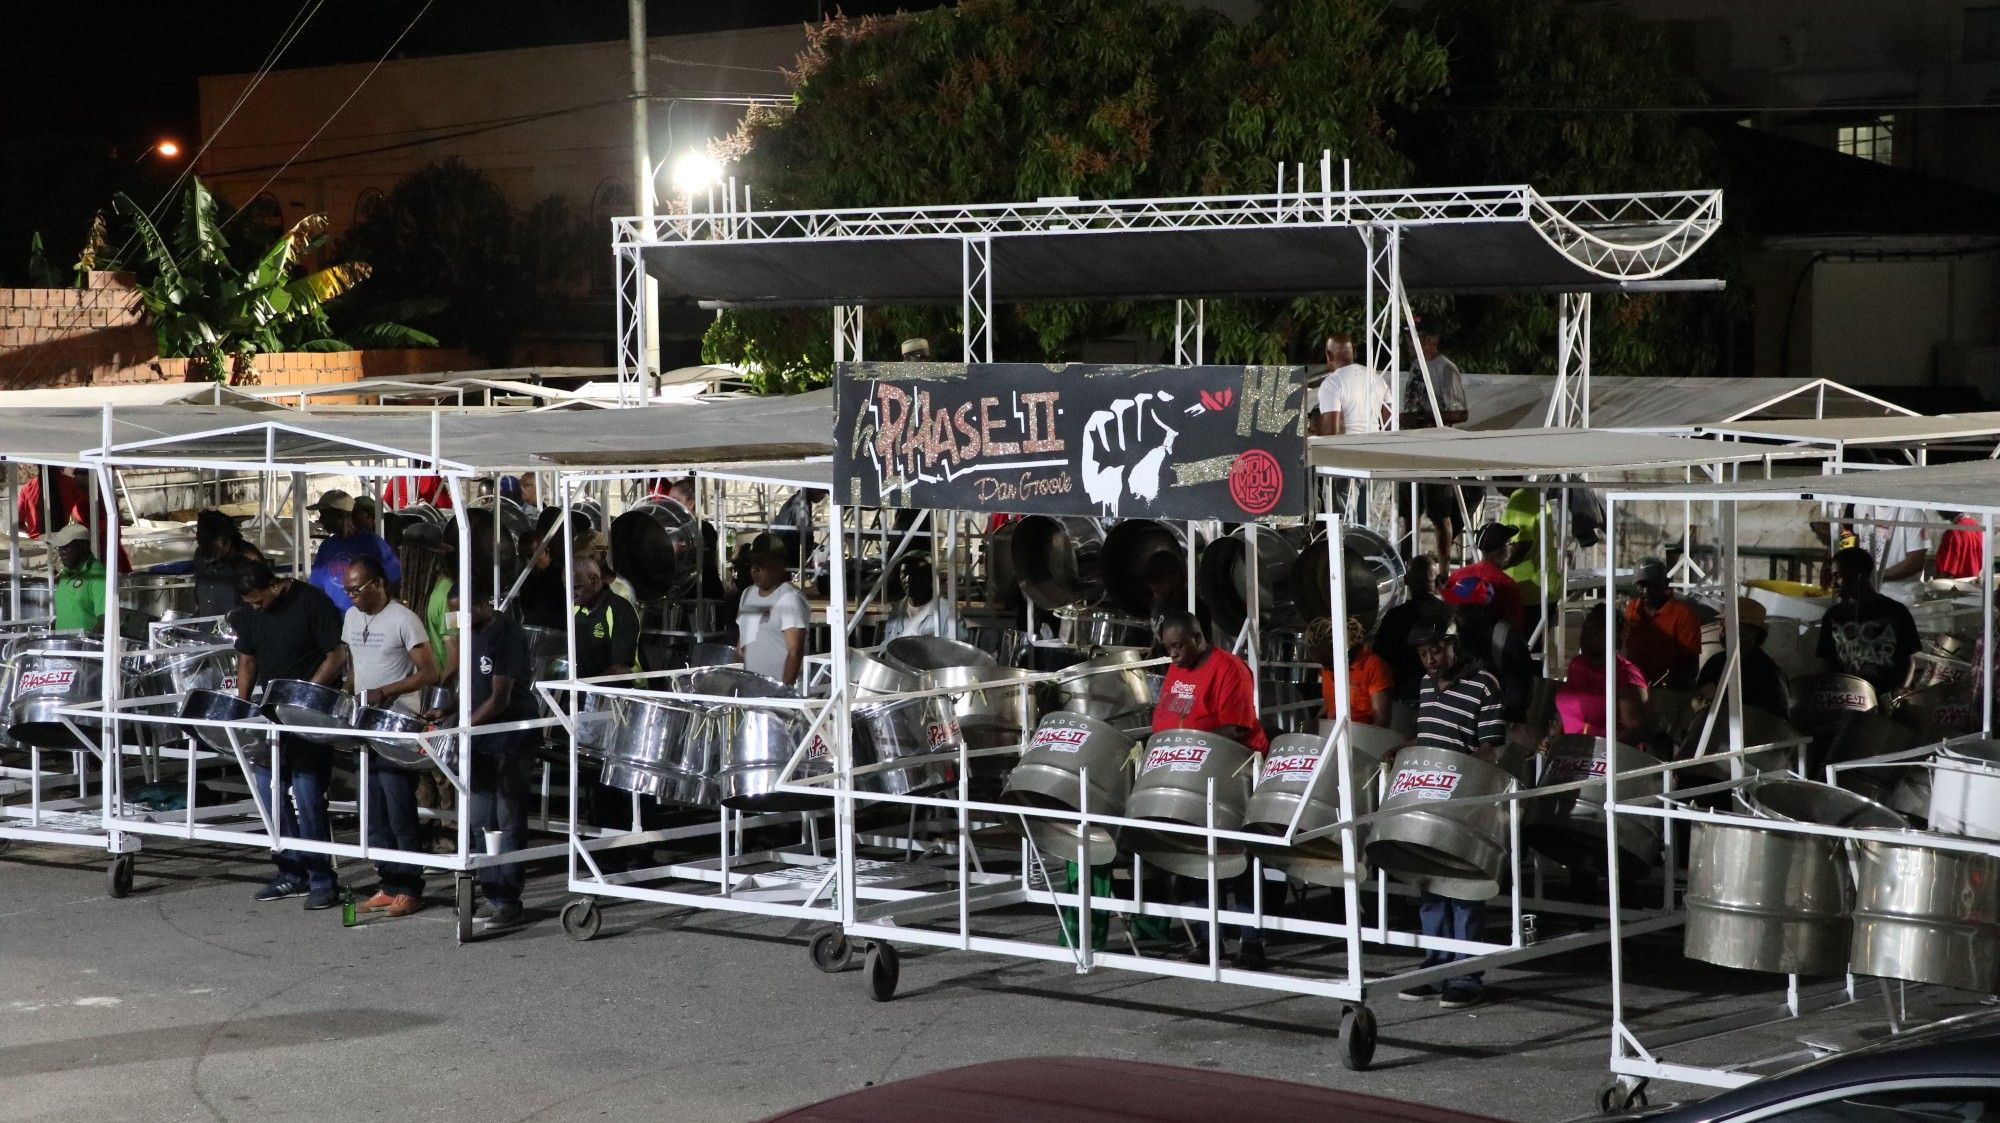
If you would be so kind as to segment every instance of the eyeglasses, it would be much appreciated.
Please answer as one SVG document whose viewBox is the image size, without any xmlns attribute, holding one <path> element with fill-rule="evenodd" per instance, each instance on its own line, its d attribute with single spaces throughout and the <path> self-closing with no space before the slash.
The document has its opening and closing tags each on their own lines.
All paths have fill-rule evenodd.
<svg viewBox="0 0 2000 1123">
<path fill-rule="evenodd" d="M 356 596 L 378 582 L 382 578 L 373 578 L 356 585 L 349 586 L 344 583 L 341 587 L 344 592 L 351 597 Z"/>
</svg>

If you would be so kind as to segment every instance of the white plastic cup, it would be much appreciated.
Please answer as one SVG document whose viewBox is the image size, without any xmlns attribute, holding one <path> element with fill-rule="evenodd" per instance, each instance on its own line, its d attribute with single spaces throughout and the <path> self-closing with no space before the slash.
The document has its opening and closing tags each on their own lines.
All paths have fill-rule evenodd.
<svg viewBox="0 0 2000 1123">
<path fill-rule="evenodd" d="M 488 829 L 483 831 L 486 851 L 487 855 L 498 855 L 502 853 L 503 837 L 503 831 Z"/>
</svg>

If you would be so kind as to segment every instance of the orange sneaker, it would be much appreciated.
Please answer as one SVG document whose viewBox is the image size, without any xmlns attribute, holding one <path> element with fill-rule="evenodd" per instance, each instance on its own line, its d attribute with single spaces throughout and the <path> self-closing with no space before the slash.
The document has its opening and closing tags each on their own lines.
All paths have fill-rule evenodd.
<svg viewBox="0 0 2000 1123">
<path fill-rule="evenodd" d="M 426 906 L 422 898 L 410 895 L 397 895 L 386 908 L 386 915 L 393 918 L 407 916 L 421 910 Z"/>
<path fill-rule="evenodd" d="M 358 911 L 365 912 L 389 909 L 397 898 L 393 895 L 382 891 L 378 891 L 358 906 Z"/>
</svg>

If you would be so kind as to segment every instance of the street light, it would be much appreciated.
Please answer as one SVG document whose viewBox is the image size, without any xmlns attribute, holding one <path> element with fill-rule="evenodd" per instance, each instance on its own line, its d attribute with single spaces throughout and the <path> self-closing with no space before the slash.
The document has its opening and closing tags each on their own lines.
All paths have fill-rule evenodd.
<svg viewBox="0 0 2000 1123">
<path fill-rule="evenodd" d="M 689 200 L 720 184 L 723 179 L 723 168 L 720 161 L 700 150 L 689 150 L 674 159 L 671 175 L 671 182 L 676 193 Z"/>
<path fill-rule="evenodd" d="M 147 157 L 156 155 L 166 159 L 172 159 L 178 157 L 181 153 L 181 148 L 176 141 L 169 139 L 162 139 L 145 147 L 131 163 L 136 164 L 144 161 Z"/>
</svg>

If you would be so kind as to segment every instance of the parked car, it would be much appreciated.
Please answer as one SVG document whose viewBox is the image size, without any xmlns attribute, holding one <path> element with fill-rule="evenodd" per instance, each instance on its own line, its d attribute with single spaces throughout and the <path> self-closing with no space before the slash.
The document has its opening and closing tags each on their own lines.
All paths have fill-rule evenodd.
<svg viewBox="0 0 2000 1123">
<path fill-rule="evenodd" d="M 1697 1102 L 1638 1107 L 1644 1096 L 1624 1092 L 1624 1110 L 1596 1117 L 1602 1123 L 1643 1120 L 1647 1123 L 1836 1123 L 1989 1123 L 2000 1120 L 2000 1017 L 1989 1011 L 1954 1019 L 1822 1059 Z"/>
<path fill-rule="evenodd" d="M 1136 1120 L 1176 1123 L 1336 1120 L 1340 1123 L 1495 1123 L 1489 1117 L 1329 1088 L 1203 1069 L 1129 1061 L 1075 1057 L 1029 1057 L 975 1064 L 869 1087 L 771 1116 L 765 1123 L 949 1123 L 968 1120 L 1059 1120 L 1063 1123 L 1131 1123 Z"/>
</svg>

